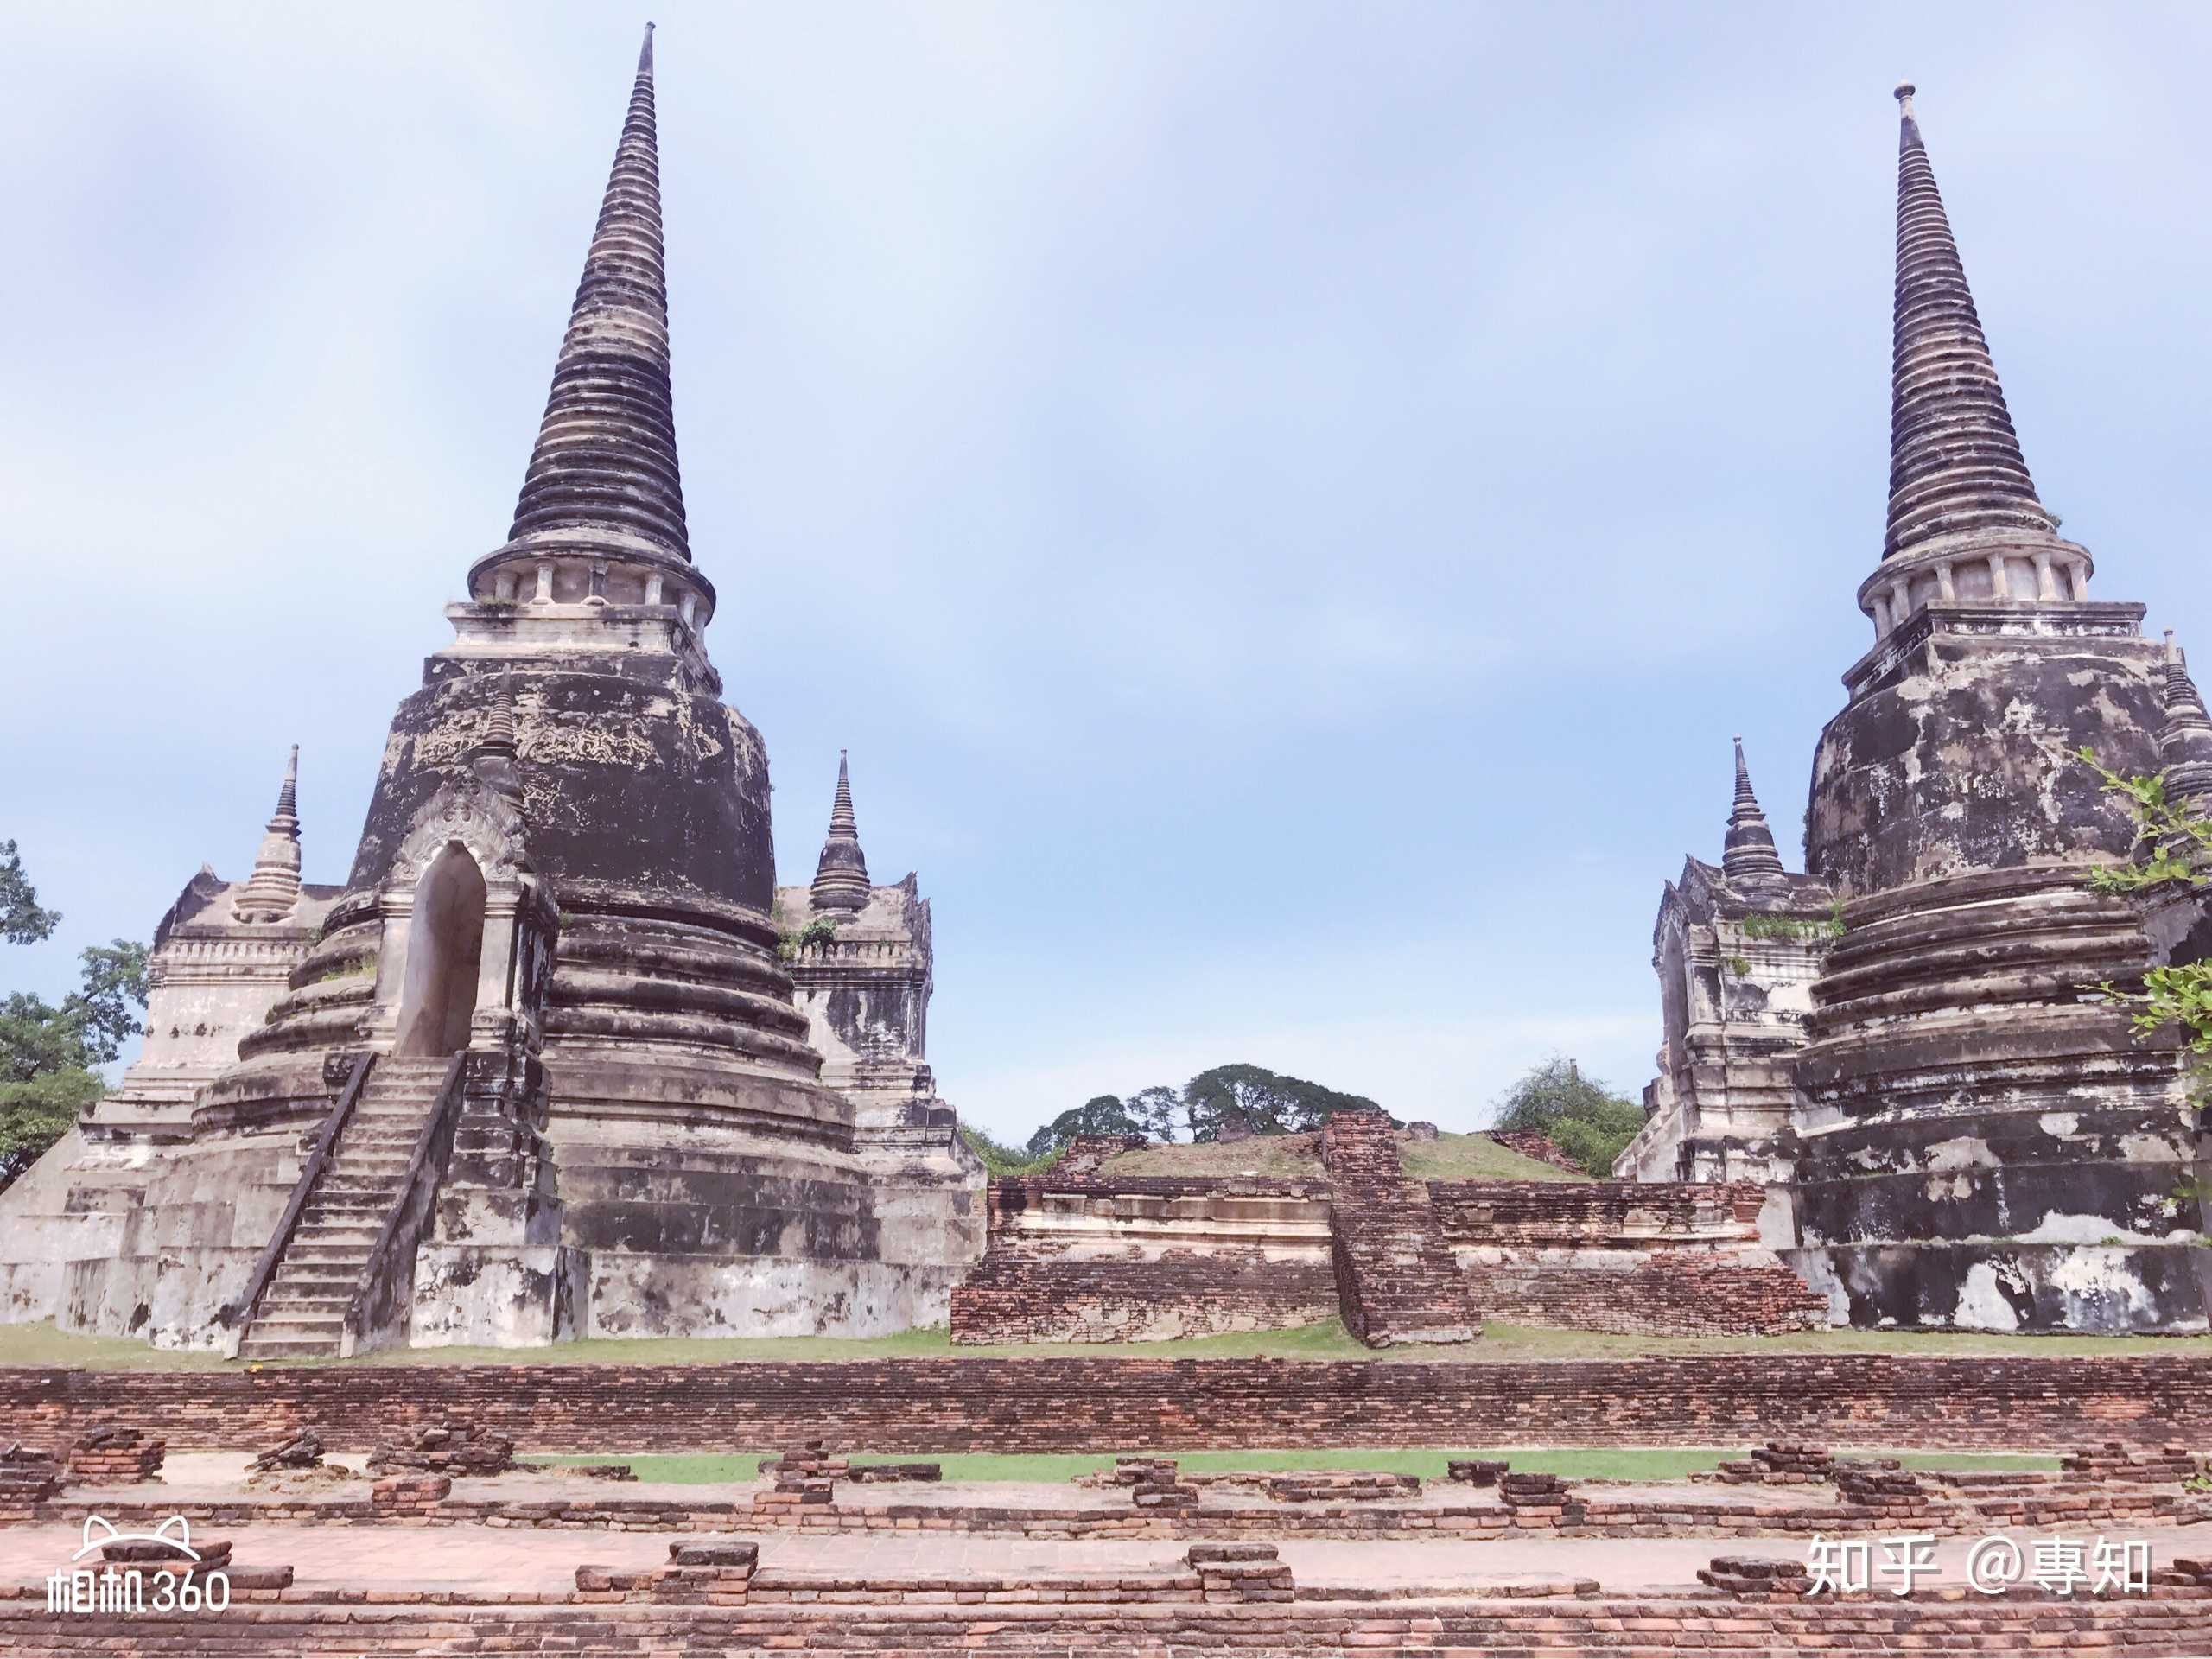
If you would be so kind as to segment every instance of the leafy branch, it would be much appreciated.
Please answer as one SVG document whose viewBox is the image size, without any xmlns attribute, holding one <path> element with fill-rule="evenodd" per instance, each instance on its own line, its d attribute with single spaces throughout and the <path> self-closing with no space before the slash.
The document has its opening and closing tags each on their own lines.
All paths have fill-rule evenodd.
<svg viewBox="0 0 2212 1659">
<path fill-rule="evenodd" d="M 2085 747 L 2075 753 L 2103 781 L 2103 788 L 2128 802 L 2138 830 L 2127 862 L 2094 867 L 2087 878 L 2094 892 L 2128 895 L 2171 883 L 2198 889 L 2212 884 L 2205 870 L 2212 861 L 2212 821 L 2192 814 L 2167 799 L 2164 775 L 2124 777 L 2101 765 L 2093 748 Z M 2183 1051 L 2191 1058 L 2191 1099 L 2200 1104 L 2212 1099 L 2212 959 L 2148 968 L 2140 993 L 2123 990 L 2108 979 L 2095 988 L 2108 1001 L 2128 1008 L 2136 1041 L 2145 1041 L 2171 1025 L 2180 1029 Z"/>
<path fill-rule="evenodd" d="M 2208 880 L 2200 871 L 2201 860 L 2212 855 L 2212 820 L 2194 816 L 2167 800 L 2164 774 L 2125 777 L 2100 764 L 2094 749 L 2085 746 L 2075 753 L 2103 781 L 2103 789 L 2126 800 L 2136 819 L 2137 833 L 2129 862 L 2095 867 L 2088 876 L 2093 889 L 2103 893 L 2130 893 L 2171 881 L 2202 887 Z"/>
</svg>

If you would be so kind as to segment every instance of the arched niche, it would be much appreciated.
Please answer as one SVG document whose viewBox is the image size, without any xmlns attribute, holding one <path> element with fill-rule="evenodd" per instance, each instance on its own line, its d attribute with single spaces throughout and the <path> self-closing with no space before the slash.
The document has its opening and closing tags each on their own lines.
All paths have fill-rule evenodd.
<svg viewBox="0 0 2212 1659">
<path fill-rule="evenodd" d="M 482 962 L 486 908 L 486 883 L 474 857 L 458 840 L 448 842 L 429 862 L 415 889 L 393 1053 L 404 1056 L 441 1057 L 467 1046 Z"/>
<path fill-rule="evenodd" d="M 1690 1021 L 1690 980 L 1686 937 L 1678 921 L 1666 930 L 1658 965 L 1668 1066 L 1670 1071 L 1679 1068 L 1687 1059 L 1687 1037 Z"/>
</svg>

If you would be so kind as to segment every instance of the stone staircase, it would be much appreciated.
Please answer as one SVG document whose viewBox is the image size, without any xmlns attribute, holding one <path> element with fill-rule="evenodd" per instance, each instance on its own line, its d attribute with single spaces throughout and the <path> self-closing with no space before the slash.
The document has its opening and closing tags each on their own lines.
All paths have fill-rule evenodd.
<svg viewBox="0 0 2212 1659">
<path fill-rule="evenodd" d="M 448 1059 L 378 1057 L 301 1213 L 300 1219 L 238 1348 L 244 1360 L 340 1357 L 344 1316 L 387 1217 L 403 1195 L 411 1154 L 438 1096 Z"/>
<path fill-rule="evenodd" d="M 1427 1184 L 1405 1179 L 1390 1122 L 1379 1112 L 1333 1115 L 1324 1131 L 1323 1158 L 1332 1180 L 1332 1251 L 1344 1321 L 1355 1338 L 1374 1348 L 1401 1343 L 1454 1343 L 1472 1340 L 1482 1332 L 1473 1286 L 1446 1244 Z"/>
</svg>

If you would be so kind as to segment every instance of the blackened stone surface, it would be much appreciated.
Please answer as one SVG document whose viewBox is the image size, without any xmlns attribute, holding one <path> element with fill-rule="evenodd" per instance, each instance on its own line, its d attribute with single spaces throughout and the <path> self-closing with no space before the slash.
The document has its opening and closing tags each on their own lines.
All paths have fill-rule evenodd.
<svg viewBox="0 0 2212 1659">
<path fill-rule="evenodd" d="M 2158 682 L 2158 648 L 2133 634 L 2139 607 L 2081 606 L 2079 611 L 2124 613 L 2126 636 L 1968 632 L 1997 626 L 2002 607 L 1929 607 L 1885 644 L 1879 675 L 1825 728 L 1816 753 L 1806 832 L 1809 872 L 1853 897 L 1886 890 L 1910 881 L 2052 859 L 2083 863 L 2094 856 L 2125 856 L 2133 840 L 2132 817 L 2074 753 L 2091 745 L 2108 767 L 2122 772 L 2155 772 L 2161 764 L 2157 734 L 2164 718 Z"/>
<path fill-rule="evenodd" d="M 634 885 L 647 893 L 705 896 L 756 912 L 765 929 L 774 893 L 766 748 L 750 722 L 712 697 L 677 690 L 664 680 L 590 670 L 531 666 L 513 673 L 518 754 L 533 864 L 543 874 Z M 349 883 L 359 890 L 379 882 L 417 814 L 442 785 L 461 773 L 486 722 L 495 696 L 493 676 L 446 672 L 404 701 L 395 716 Z"/>
</svg>

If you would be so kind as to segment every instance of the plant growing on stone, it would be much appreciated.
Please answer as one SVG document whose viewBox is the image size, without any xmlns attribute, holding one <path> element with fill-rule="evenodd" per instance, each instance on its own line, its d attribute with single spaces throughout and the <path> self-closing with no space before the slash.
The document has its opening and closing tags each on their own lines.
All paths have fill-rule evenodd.
<svg viewBox="0 0 2212 1659">
<path fill-rule="evenodd" d="M 994 1177 L 1012 1178 L 1041 1173 L 1055 1165 L 1065 1153 L 1069 1142 L 1064 1141 L 1052 1146 L 1040 1155 L 1030 1155 L 1020 1148 L 998 1142 L 983 1131 L 972 1126 L 962 1125 L 959 1131 L 963 1140 L 984 1164 L 988 1173 Z"/>
<path fill-rule="evenodd" d="M 2102 893 L 2133 893 L 2171 881 L 2200 887 L 2212 881 L 2203 872 L 2204 861 L 2212 857 L 2212 820 L 2193 816 L 2166 800 L 2164 775 L 2125 777 L 2101 766 L 2092 748 L 2084 746 L 2076 754 L 2101 778 L 2105 790 L 2127 800 L 2137 823 L 2133 856 L 2125 863 L 2096 866 L 2089 874 L 2090 886 Z"/>
<path fill-rule="evenodd" d="M 817 917 L 797 930 L 785 931 L 779 935 L 778 950 L 779 958 L 786 962 L 795 960 L 808 948 L 831 943 L 836 936 L 836 922 L 828 917 Z"/>
<path fill-rule="evenodd" d="M 1753 939 L 1779 939 L 1801 940 L 1840 937 L 1844 930 L 1840 917 L 1842 900 L 1836 899 L 1827 919 L 1794 917 L 1775 912 L 1751 912 L 1741 918 L 1738 925 L 1745 937 Z"/>
<path fill-rule="evenodd" d="M 2105 789 L 2128 802 L 2138 830 L 2129 861 L 2093 868 L 2087 880 L 2094 892 L 2128 896 L 2170 884 L 2197 889 L 2212 884 L 2212 820 L 2192 815 L 2168 800 L 2164 775 L 2125 777 L 2101 765 L 2094 749 L 2084 746 L 2076 755 L 2101 778 Z M 2140 992 L 2122 990 L 2109 980 L 2095 988 L 2107 1000 L 2129 1007 L 2137 1041 L 2145 1040 L 2170 1026 L 2177 1027 L 2191 1062 L 2191 1099 L 2200 1105 L 2212 1100 L 2212 959 L 2147 969 Z"/>
</svg>

